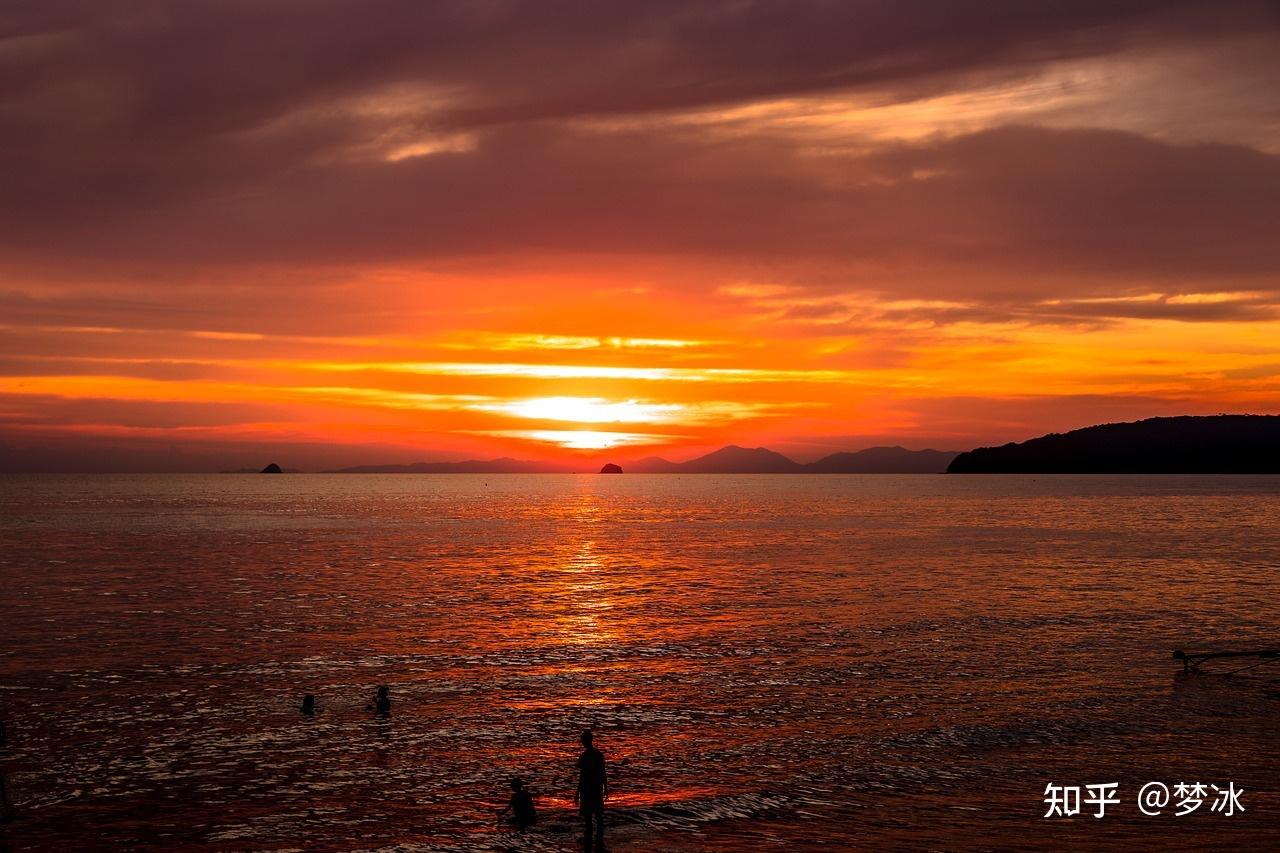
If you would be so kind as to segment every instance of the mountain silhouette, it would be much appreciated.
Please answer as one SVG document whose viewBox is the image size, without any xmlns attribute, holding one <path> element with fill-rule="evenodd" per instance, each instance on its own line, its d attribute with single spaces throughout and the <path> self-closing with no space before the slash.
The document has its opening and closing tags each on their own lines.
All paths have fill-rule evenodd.
<svg viewBox="0 0 1280 853">
<path fill-rule="evenodd" d="M 651 456 L 628 463 L 627 469 L 635 473 L 674 473 L 678 472 L 680 465 L 660 457 Z"/>
<path fill-rule="evenodd" d="M 958 455 L 958 451 L 941 451 L 929 449 L 914 451 L 898 446 L 869 448 L 861 451 L 835 453 L 804 466 L 805 471 L 813 473 L 940 473 L 946 471 L 949 464 Z"/>
<path fill-rule="evenodd" d="M 682 463 L 667 463 L 671 469 L 648 471 L 652 473 L 799 473 L 803 467 L 785 456 L 762 447 L 751 449 L 730 445 L 705 455 Z M 646 472 L 642 463 L 635 463 L 627 467 L 634 472 Z"/>
<path fill-rule="evenodd" d="M 946 470 L 955 473 L 1280 473 L 1280 415 L 1220 415 L 1165 417 L 1093 426 L 1060 434 L 1054 433 L 1023 442 L 975 449 L 957 456 Z"/>
<path fill-rule="evenodd" d="M 872 448 L 856 452 L 836 453 L 809 464 L 798 463 L 781 454 L 763 447 L 750 448 L 731 445 L 681 463 L 654 456 L 626 463 L 623 469 L 632 473 L 738 474 L 749 473 L 942 473 L 958 452 L 929 450 L 913 451 L 898 447 Z M 356 466 L 325 473 L 488 473 L 580 473 L 595 469 L 593 464 L 585 461 L 555 462 L 535 462 L 502 458 L 491 460 Z"/>
<path fill-rule="evenodd" d="M 649 457 L 630 464 L 628 470 L 639 473 L 942 473 L 959 452 L 930 450 L 913 451 L 900 447 L 877 447 L 855 452 L 839 452 L 807 464 L 797 463 L 783 455 L 765 448 L 749 449 L 731 445 L 708 454 L 682 463 L 674 463 L 659 457 Z"/>
</svg>

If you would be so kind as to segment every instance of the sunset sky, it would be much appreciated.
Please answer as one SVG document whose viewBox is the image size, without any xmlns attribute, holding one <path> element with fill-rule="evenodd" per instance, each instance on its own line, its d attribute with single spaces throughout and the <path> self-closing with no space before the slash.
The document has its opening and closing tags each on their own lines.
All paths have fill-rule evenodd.
<svg viewBox="0 0 1280 853">
<path fill-rule="evenodd" d="M 1280 413 L 1280 9 L 1274 2 L 717 2 L 685 3 L 352 2 L 68 3 L 54 1 L 0 8 L 0 470 L 205 470 L 276 463 L 297 468 L 469 458 L 685 458 L 727 443 L 769 446 L 803 460 L 883 443 L 958 450 L 1097 423 L 1166 414 Z"/>
</svg>

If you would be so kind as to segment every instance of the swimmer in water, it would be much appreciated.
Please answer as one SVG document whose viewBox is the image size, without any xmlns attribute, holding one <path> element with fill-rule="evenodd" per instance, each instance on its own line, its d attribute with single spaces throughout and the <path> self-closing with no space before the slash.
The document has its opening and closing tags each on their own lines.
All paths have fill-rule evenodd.
<svg viewBox="0 0 1280 853">
<path fill-rule="evenodd" d="M 368 705 L 366 709 L 374 712 L 376 716 L 380 718 L 389 719 L 391 715 L 391 701 L 389 697 L 389 688 L 386 684 L 378 687 L 377 692 L 372 702 Z"/>
<path fill-rule="evenodd" d="M 536 812 L 531 792 L 525 787 L 523 780 L 517 777 L 511 780 L 512 795 L 508 805 L 498 812 L 499 820 L 509 813 L 511 815 L 507 820 L 508 824 L 521 831 L 535 824 L 537 819 Z"/>
</svg>

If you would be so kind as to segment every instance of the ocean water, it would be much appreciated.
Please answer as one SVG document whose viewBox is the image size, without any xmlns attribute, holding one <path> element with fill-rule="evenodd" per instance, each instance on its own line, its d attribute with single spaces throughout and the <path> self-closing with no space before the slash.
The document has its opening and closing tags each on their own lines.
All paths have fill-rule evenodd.
<svg viewBox="0 0 1280 853">
<path fill-rule="evenodd" d="M 10 849 L 180 848 L 194 850 L 574 850 L 578 841 L 571 801 L 579 730 L 591 726 L 611 765 L 610 834 L 613 851 L 731 851 L 832 849 L 1275 848 L 1280 840 L 1280 684 L 1280 663 L 1229 677 L 1180 677 L 1171 649 L 1280 647 L 1280 478 L 1269 477 L 212 475 L 0 478 L 0 709 L 10 744 L 0 759 L 20 815 L 0 831 Z M 1146 782 L 1236 784 L 1245 812 L 1141 815 L 1135 797 Z M 1044 786 L 1119 782 L 1119 800 L 1103 817 L 1045 818 Z M 528 779 L 542 815 L 536 831 L 516 837 L 495 823 L 512 774 Z M 391 685 L 393 719 L 374 721 L 364 705 L 378 684 Z M 303 692 L 315 693 L 321 710 L 309 719 L 296 710 Z"/>
</svg>

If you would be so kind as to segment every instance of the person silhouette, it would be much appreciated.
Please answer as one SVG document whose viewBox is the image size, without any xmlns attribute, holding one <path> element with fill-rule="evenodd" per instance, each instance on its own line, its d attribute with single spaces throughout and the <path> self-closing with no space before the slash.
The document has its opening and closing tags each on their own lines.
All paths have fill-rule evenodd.
<svg viewBox="0 0 1280 853">
<path fill-rule="evenodd" d="M 7 781 L 4 774 L 3 770 L 0 770 L 0 823 L 4 823 L 10 821 L 16 816 L 16 810 L 9 796 Z"/>
<path fill-rule="evenodd" d="M 589 729 L 583 731 L 580 738 L 584 750 L 578 758 L 579 780 L 573 799 L 584 821 L 583 849 L 588 853 L 592 850 L 593 834 L 597 853 L 604 853 L 604 802 L 608 795 L 608 787 L 605 758 L 602 752 L 593 746 L 593 733 Z"/>
<path fill-rule="evenodd" d="M 389 688 L 386 684 L 378 687 L 375 696 L 366 709 L 374 712 L 377 717 L 385 719 L 389 719 L 391 715 L 391 701 L 389 697 Z"/>
<path fill-rule="evenodd" d="M 2 767 L 0 767 L 0 823 L 8 822 L 16 816 L 16 811 L 10 798 L 7 780 Z M 7 733 L 4 722 L 0 719 L 0 751 L 7 746 Z"/>
<path fill-rule="evenodd" d="M 512 796 L 507 806 L 498 811 L 499 820 L 510 811 L 511 814 L 508 823 L 520 831 L 535 824 L 537 819 L 536 812 L 531 792 L 525 787 L 522 779 L 516 777 L 511 779 Z"/>
</svg>

